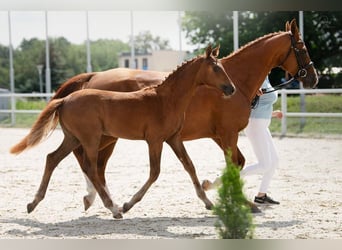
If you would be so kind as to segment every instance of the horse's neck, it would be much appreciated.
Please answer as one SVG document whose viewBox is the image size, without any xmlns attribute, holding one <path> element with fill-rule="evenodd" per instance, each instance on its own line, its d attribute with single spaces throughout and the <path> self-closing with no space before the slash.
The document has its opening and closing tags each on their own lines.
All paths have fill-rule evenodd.
<svg viewBox="0 0 342 250">
<path fill-rule="evenodd" d="M 169 75 L 164 82 L 156 87 L 158 95 L 162 97 L 165 101 L 173 106 L 172 109 L 181 111 L 186 109 L 195 91 L 197 83 L 196 84 L 195 80 L 200 64 L 198 61 L 193 61 L 184 64 L 174 72 Z"/>
<path fill-rule="evenodd" d="M 245 97 L 250 101 L 255 97 L 256 92 L 261 86 L 266 77 L 272 69 L 278 66 L 281 61 L 285 58 L 289 50 L 289 45 L 288 47 L 289 39 L 287 33 L 283 32 L 269 38 L 260 40 L 242 49 L 239 52 L 224 58 L 221 61 L 224 67 L 238 90 L 242 92 Z"/>
</svg>

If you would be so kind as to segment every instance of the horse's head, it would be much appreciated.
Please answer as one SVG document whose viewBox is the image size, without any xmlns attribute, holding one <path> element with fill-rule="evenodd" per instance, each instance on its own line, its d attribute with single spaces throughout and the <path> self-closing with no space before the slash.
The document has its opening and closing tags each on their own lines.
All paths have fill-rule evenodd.
<svg viewBox="0 0 342 250">
<path fill-rule="evenodd" d="M 302 82 L 305 88 L 310 88 L 308 87 L 314 88 L 318 82 L 318 78 L 316 70 L 311 60 L 306 47 L 300 33 L 299 32 L 297 24 L 295 18 L 290 23 L 286 21 L 286 30 L 290 35 L 290 40 L 291 42 L 289 51 L 284 61 L 280 65 L 283 69 L 287 71 L 294 77 L 298 80 Z"/>
<path fill-rule="evenodd" d="M 202 64 L 197 74 L 197 78 L 199 82 L 204 84 L 218 88 L 223 92 L 225 96 L 231 96 L 235 91 L 235 87 L 232 81 L 227 74 L 223 67 L 221 63 L 217 58 L 219 51 L 219 46 L 213 49 L 209 44 L 206 50 L 205 55 L 201 58 Z"/>
</svg>

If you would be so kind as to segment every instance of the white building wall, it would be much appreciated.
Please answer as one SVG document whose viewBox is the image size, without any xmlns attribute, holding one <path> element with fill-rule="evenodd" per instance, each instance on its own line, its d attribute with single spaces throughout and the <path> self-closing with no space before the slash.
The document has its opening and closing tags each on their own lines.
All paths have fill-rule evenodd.
<svg viewBox="0 0 342 250">
<path fill-rule="evenodd" d="M 177 65 L 180 65 L 184 59 L 186 55 L 186 51 L 178 52 L 180 51 L 164 50 L 160 50 L 158 51 L 154 51 L 150 54 L 142 55 L 136 55 L 135 58 L 137 61 L 137 68 L 139 69 L 161 71 L 168 72 L 172 71 L 177 68 Z M 125 60 L 128 60 L 128 63 L 131 59 L 132 58 L 129 56 L 119 56 L 119 67 L 125 67 Z M 143 59 L 147 60 L 147 68 L 143 68 Z"/>
</svg>

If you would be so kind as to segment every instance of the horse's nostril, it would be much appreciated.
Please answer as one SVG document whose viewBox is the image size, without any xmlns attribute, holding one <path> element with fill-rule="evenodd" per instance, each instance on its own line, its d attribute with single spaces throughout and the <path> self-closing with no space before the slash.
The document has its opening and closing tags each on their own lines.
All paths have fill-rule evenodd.
<svg viewBox="0 0 342 250">
<path fill-rule="evenodd" d="M 226 95 L 230 95 L 234 93 L 235 89 L 232 85 L 222 85 L 221 87 L 224 94 Z"/>
</svg>

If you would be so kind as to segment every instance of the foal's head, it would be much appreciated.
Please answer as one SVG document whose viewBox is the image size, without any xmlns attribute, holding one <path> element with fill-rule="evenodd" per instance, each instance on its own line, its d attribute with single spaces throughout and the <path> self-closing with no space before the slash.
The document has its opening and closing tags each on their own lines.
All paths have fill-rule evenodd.
<svg viewBox="0 0 342 250">
<path fill-rule="evenodd" d="M 232 81 L 227 74 L 223 67 L 221 63 L 217 58 L 219 51 L 219 46 L 213 49 L 209 44 L 206 50 L 205 55 L 198 60 L 203 60 L 197 74 L 196 78 L 199 83 L 211 86 L 218 88 L 223 92 L 225 96 L 229 96 L 233 94 L 235 90 L 235 87 Z"/>
<path fill-rule="evenodd" d="M 290 33 L 291 44 L 289 52 L 283 63 L 280 66 L 289 72 L 292 76 L 296 78 L 302 82 L 304 87 L 309 88 L 309 87 L 314 88 L 318 82 L 318 78 L 316 70 L 311 60 L 306 47 L 297 26 L 295 19 L 290 22 L 286 22 L 286 31 Z"/>
</svg>

